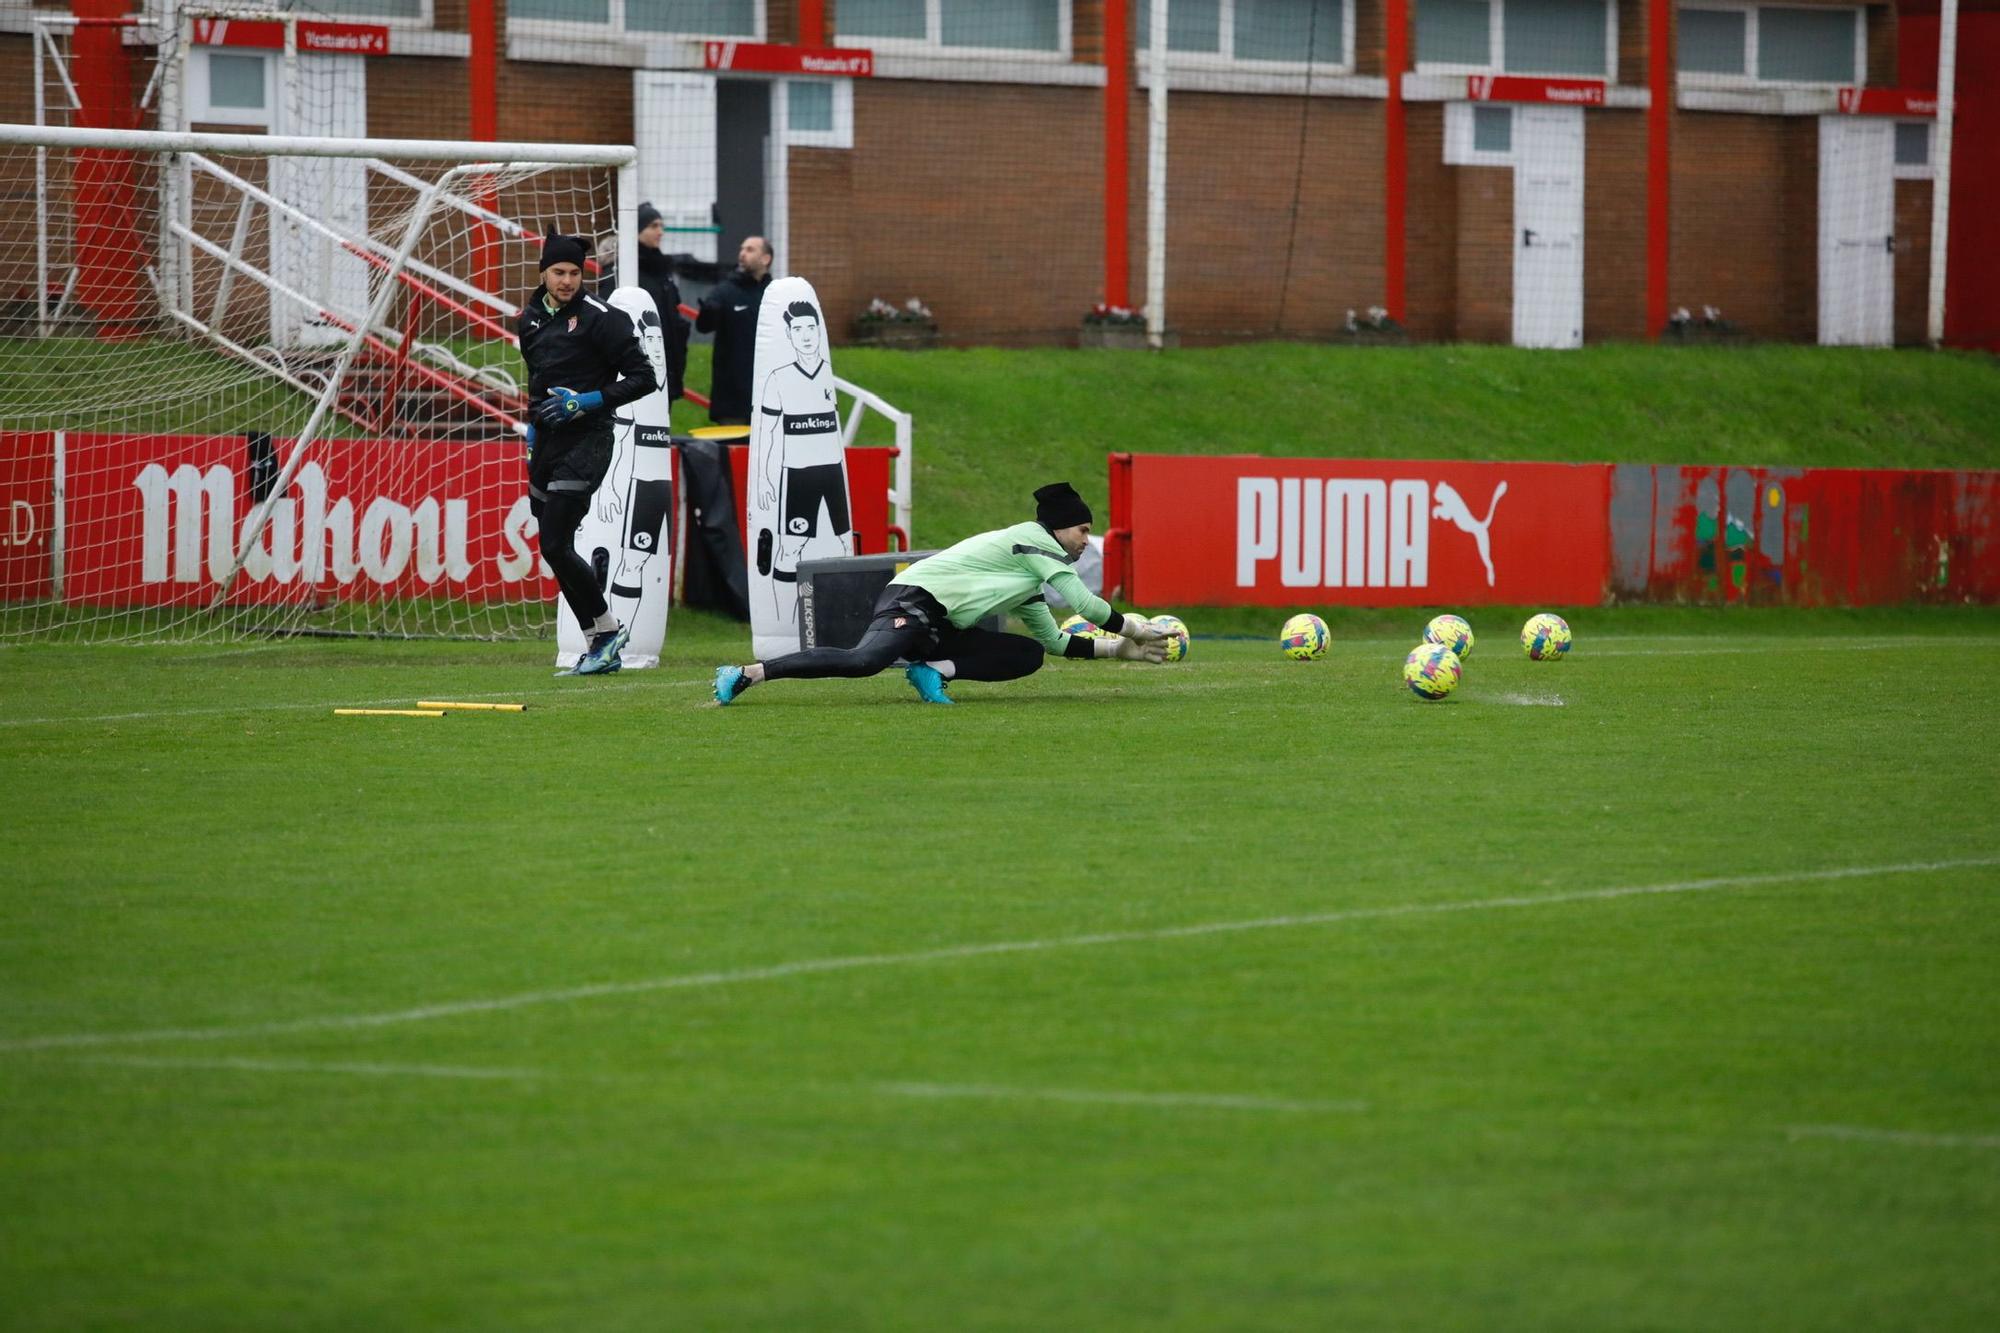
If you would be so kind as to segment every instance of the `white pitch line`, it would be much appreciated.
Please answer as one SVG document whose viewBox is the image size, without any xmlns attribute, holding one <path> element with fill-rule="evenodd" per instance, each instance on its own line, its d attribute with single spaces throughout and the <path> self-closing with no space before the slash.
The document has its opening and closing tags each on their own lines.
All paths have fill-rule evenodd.
<svg viewBox="0 0 2000 1333">
<path fill-rule="evenodd" d="M 910 1098 L 1044 1101 L 1089 1105 L 1116 1105 L 1176 1109 L 1206 1109 L 1316 1113 L 1321 1112 L 1361 1113 L 1367 1110 L 1366 1102 L 1301 1100 L 1252 1095 L 1172 1092 L 1166 1093 L 1024 1087 L 971 1084 L 892 1083 L 877 1085 L 879 1092 Z"/>
<path fill-rule="evenodd" d="M 518 1080 L 543 1078 L 544 1073 L 531 1069 L 358 1062 L 327 1062 L 239 1057 L 195 1058 L 129 1056 L 76 1057 L 75 1063 L 133 1068 L 212 1070 L 255 1072 L 361 1075 L 384 1077 L 417 1077 L 463 1080 Z"/>
<path fill-rule="evenodd" d="M 1940 1148 L 2000 1149 L 2000 1135 L 1942 1134 L 1836 1125 L 1789 1126 L 1787 1131 L 1791 1138 L 1825 1138 Z"/>
<path fill-rule="evenodd" d="M 2000 865 L 2000 856 L 1973 858 L 1717 877 L 1539 895 L 1516 895 L 1441 903 L 1414 903 L 1309 914 L 1200 923 L 1183 926 L 953 946 L 900 953 L 836 956 L 730 970 L 585 985 L 434 1004 L 371 1014 L 332 1015 L 266 1023 L 205 1027 L 48 1034 L 0 1040 L 0 1053 L 183 1041 L 211 1041 L 306 1032 L 360 1030 L 593 999 L 722 986 L 845 971 L 1203 937 L 1224 934 L 1324 926 L 1356 921 L 1547 906 L 1752 887 L 1982 868 Z"/>
</svg>

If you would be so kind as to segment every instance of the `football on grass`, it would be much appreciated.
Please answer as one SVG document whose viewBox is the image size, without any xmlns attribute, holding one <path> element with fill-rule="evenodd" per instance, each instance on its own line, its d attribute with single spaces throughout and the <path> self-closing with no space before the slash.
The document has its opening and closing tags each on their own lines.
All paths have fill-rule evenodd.
<svg viewBox="0 0 2000 1333">
<path fill-rule="evenodd" d="M 1440 644 L 1424 643 L 1412 650 L 1406 659 L 1403 674 L 1404 681 L 1418 698 L 1430 701 L 1442 699 L 1456 689 L 1460 682 L 1462 671 L 1460 660 L 1452 650 Z"/>
<path fill-rule="evenodd" d="M 1320 658 L 1326 652 L 1329 640 L 1329 631 L 1324 621 L 1315 614 L 1300 613 L 1287 620 L 1281 630 L 1280 645 L 1285 657 L 1302 661 Z"/>
<path fill-rule="evenodd" d="M 1572 647 L 1572 634 L 1569 626 L 1561 617 L 1548 613 L 1541 613 L 1530 618 L 1523 627 L 1521 641 L 1527 656 L 1532 660 L 1545 661 L 1560 660 Z"/>
<path fill-rule="evenodd" d="M 1450 649 L 1463 661 L 1470 656 L 1474 641 L 1473 631 L 1466 620 L 1454 614 L 1444 614 L 1434 618 L 1428 623 L 1423 637 L 1425 642 L 1442 645 Z"/>
</svg>

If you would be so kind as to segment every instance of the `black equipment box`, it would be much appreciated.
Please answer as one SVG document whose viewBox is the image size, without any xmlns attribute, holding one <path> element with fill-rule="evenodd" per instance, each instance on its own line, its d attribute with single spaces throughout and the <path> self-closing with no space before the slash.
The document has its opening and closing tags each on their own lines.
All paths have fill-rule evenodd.
<svg viewBox="0 0 2000 1333">
<path fill-rule="evenodd" d="M 901 570 L 935 552 L 926 550 L 800 561 L 798 567 L 800 648 L 822 647 L 850 648 L 857 644 L 871 620 L 876 599 Z M 998 631 L 1004 627 L 1004 619 L 996 614 L 981 622 L 981 627 Z"/>
</svg>

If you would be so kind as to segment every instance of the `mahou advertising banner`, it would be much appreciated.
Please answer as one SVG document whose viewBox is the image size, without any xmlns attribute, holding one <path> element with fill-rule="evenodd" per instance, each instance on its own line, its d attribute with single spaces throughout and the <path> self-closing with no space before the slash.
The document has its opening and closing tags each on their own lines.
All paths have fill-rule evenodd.
<svg viewBox="0 0 2000 1333">
<path fill-rule="evenodd" d="M 1609 559 L 1609 467 L 1591 465 L 1117 455 L 1112 466 L 1112 527 L 1126 533 L 1126 595 L 1142 605 L 1362 605 L 1593 604 L 1603 599 Z"/>
<path fill-rule="evenodd" d="M 539 559 L 517 445 L 341 440 L 324 442 L 295 475 L 230 591 L 231 602 L 258 604 L 292 601 L 311 588 L 348 600 L 440 596 L 476 601 L 550 599 L 555 587 Z M 138 437 L 73 433 L 66 436 L 66 599 L 108 605 L 160 605 L 205 600 L 228 572 L 244 530 L 292 442 L 254 437 Z"/>
<path fill-rule="evenodd" d="M 229 569 L 244 532 L 291 450 L 291 440 L 264 436 L 182 436 L 0 431 L 0 604 L 60 596 L 72 605 L 151 606 L 206 604 Z M 557 588 L 539 554 L 537 528 L 528 506 L 519 444 L 399 440 L 327 440 L 317 445 L 286 487 L 228 596 L 237 605 L 271 605 L 311 598 L 349 601 L 441 596 L 469 602 L 556 601 Z M 844 455 L 854 487 L 853 520 L 860 550 L 886 551 L 892 533 L 888 491 L 895 449 L 855 446 Z M 731 450 L 741 521 L 748 449 Z"/>
</svg>

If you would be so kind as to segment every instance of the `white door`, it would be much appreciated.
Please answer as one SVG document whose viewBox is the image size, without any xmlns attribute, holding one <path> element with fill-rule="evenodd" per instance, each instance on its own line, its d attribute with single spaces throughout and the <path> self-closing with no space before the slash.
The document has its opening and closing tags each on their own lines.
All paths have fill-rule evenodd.
<svg viewBox="0 0 2000 1333">
<path fill-rule="evenodd" d="M 1584 111 L 1580 108 L 1525 105 L 1513 108 L 1514 189 L 1513 342 L 1521 347 L 1574 348 L 1583 344 Z"/>
<path fill-rule="evenodd" d="M 717 181 L 717 98 L 715 77 L 709 75 L 635 71 L 634 132 L 641 198 L 657 207 L 667 228 L 709 228 L 713 223 Z M 664 248 L 708 261 L 717 260 L 716 236 L 710 231 L 670 232 Z"/>
<path fill-rule="evenodd" d="M 1893 340 L 1894 210 L 1894 122 L 1887 119 L 1837 116 L 1820 118 L 1819 233 L 1819 342 L 1828 345 L 1889 345 Z"/>
<path fill-rule="evenodd" d="M 291 86 L 278 88 L 273 128 L 276 134 L 352 138 L 366 137 L 366 59 L 356 55 L 298 54 Z M 271 272 L 280 283 L 340 315 L 358 321 L 370 306 L 368 265 L 326 235 L 274 210 L 271 225 Z M 345 237 L 364 238 L 369 233 L 365 165 L 357 159 L 281 157 L 271 159 L 271 193 Z M 319 346 L 343 342 L 349 332 L 296 301 L 273 294 L 271 336 L 276 347 Z"/>
</svg>

